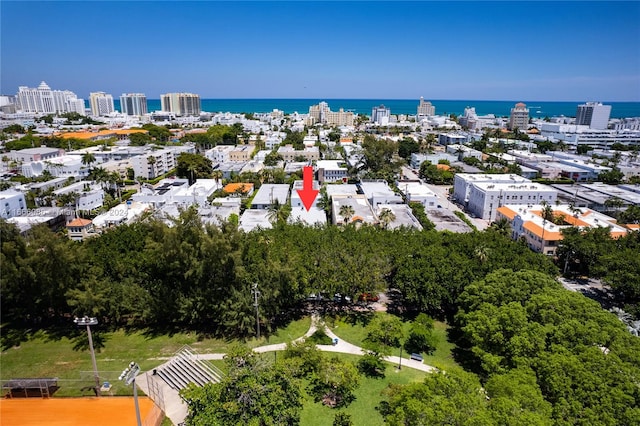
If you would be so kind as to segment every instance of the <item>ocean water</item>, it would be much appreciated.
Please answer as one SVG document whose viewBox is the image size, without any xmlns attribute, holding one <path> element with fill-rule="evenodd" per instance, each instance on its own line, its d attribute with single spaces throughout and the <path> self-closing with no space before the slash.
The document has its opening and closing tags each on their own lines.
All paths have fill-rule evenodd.
<svg viewBox="0 0 640 426">
<path fill-rule="evenodd" d="M 341 108 L 359 114 L 371 115 L 373 106 L 384 105 L 389 108 L 392 114 L 416 114 L 419 100 L 415 99 L 404 100 L 396 99 L 201 99 L 201 110 L 206 112 L 259 113 L 270 112 L 276 109 L 289 113 L 308 113 L 309 107 L 323 101 L 327 102 L 332 111 L 337 111 Z M 511 108 L 518 102 L 524 102 L 529 109 L 530 117 L 537 118 L 560 116 L 575 117 L 577 106 L 583 102 L 574 102 L 506 101 L 461 100 L 434 100 L 425 99 L 433 103 L 437 115 L 453 114 L 462 115 L 466 107 L 475 107 L 477 115 L 495 114 L 497 116 L 509 116 Z M 603 104 L 612 106 L 611 118 L 640 117 L 640 102 L 603 102 Z M 148 99 L 148 111 L 161 111 L 160 99 Z M 115 100 L 115 109 L 120 110 L 119 100 Z"/>
</svg>

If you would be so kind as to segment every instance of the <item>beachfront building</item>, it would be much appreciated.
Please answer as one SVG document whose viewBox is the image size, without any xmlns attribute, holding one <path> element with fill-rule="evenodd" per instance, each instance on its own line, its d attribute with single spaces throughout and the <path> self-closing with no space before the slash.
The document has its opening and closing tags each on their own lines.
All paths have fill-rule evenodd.
<svg viewBox="0 0 640 426">
<path fill-rule="evenodd" d="M 330 110 L 328 103 L 323 101 L 316 105 L 310 106 L 308 116 L 305 125 L 326 124 L 332 126 L 353 126 L 354 120 L 354 114 L 350 111 L 346 111 L 342 108 L 335 112 Z"/>
<path fill-rule="evenodd" d="M 183 116 L 187 115 L 194 116 L 200 115 L 201 111 L 201 101 L 199 95 L 191 93 L 168 93 L 161 95 L 161 108 L 163 112 L 173 113 L 179 116 Z"/>
<path fill-rule="evenodd" d="M 592 129 L 607 129 L 611 111 L 611 105 L 603 105 L 602 103 L 592 102 L 588 102 L 584 104 L 578 105 L 576 113 L 576 125 L 585 125 Z"/>
<path fill-rule="evenodd" d="M 417 114 L 418 118 L 426 117 L 435 115 L 435 107 L 428 101 L 424 101 L 424 97 L 420 97 L 419 104 L 417 108 Z"/>
<path fill-rule="evenodd" d="M 104 92 L 92 92 L 89 99 L 90 103 L 91 113 L 94 116 L 107 116 L 115 111 L 114 105 L 114 101 L 112 95 Z"/>
<path fill-rule="evenodd" d="M 67 90 L 52 90 L 43 80 L 37 88 L 32 88 L 25 86 L 20 86 L 16 98 L 18 110 L 25 113 L 47 114 L 73 112 L 85 115 L 84 100 L 78 99 L 75 93 Z"/>
<path fill-rule="evenodd" d="M 378 125 L 388 125 L 390 120 L 390 109 L 382 105 L 373 107 L 371 117 L 371 122 Z"/>
<path fill-rule="evenodd" d="M 519 102 L 511 110 L 509 125 L 509 130 L 515 130 L 516 128 L 521 131 L 527 131 L 529 124 L 529 110 L 524 103 Z"/>
<path fill-rule="evenodd" d="M 612 238 L 618 238 L 627 234 L 627 229 L 617 224 L 613 218 L 586 208 L 577 209 L 569 205 L 558 205 L 551 208 L 554 221 L 543 219 L 543 211 L 545 206 L 538 204 L 518 204 L 514 205 L 502 206 L 497 209 L 496 220 L 505 219 L 510 225 L 512 238 L 516 240 L 523 239 L 532 250 L 549 255 L 555 255 L 559 242 L 563 239 L 562 230 L 571 227 L 586 228 L 609 227 Z"/>
<path fill-rule="evenodd" d="M 123 93 L 120 97 L 121 113 L 128 115 L 137 116 L 141 116 L 147 114 L 147 99 L 145 95 L 141 93 L 133 93 L 125 94 Z"/>
</svg>

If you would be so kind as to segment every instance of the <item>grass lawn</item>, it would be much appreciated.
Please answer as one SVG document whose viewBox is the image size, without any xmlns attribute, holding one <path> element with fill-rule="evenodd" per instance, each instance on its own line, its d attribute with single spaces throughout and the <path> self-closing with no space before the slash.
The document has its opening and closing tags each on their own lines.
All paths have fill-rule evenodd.
<svg viewBox="0 0 640 426">
<path fill-rule="evenodd" d="M 112 393 L 116 395 L 131 395 L 132 389 L 118 381 L 118 377 L 131 361 L 137 362 L 143 371 L 147 371 L 163 363 L 184 345 L 189 345 L 199 353 L 223 353 L 236 341 L 204 338 L 194 332 L 166 334 L 159 335 L 146 333 L 141 331 L 129 332 L 122 330 L 111 332 L 102 332 L 93 328 L 93 333 L 96 350 L 96 362 L 101 380 L 110 382 L 113 386 Z M 74 350 L 76 339 L 68 337 L 55 336 L 45 331 L 37 331 L 19 345 L 7 349 L 0 354 L 0 381 L 17 378 L 58 377 L 61 388 L 55 396 L 74 396 L 89 395 L 93 392 L 81 392 L 80 388 L 91 385 L 93 381 L 93 370 L 89 348 Z M 268 344 L 279 343 L 302 336 L 309 329 L 310 317 L 293 322 L 267 339 L 263 338 L 259 341 L 251 340 L 247 343 L 252 347 Z M 78 336 L 70 331 L 69 336 Z"/>
<path fill-rule="evenodd" d="M 385 379 L 374 379 L 361 376 L 359 388 L 354 392 L 356 399 L 345 408 L 339 410 L 327 407 L 320 402 L 314 402 L 312 397 L 306 395 L 302 412 L 300 424 L 307 426 L 331 426 L 335 415 L 340 410 L 350 414 L 354 425 L 365 425 L 369 426 L 384 425 L 383 416 L 375 409 L 383 399 L 382 391 L 390 384 L 405 384 L 422 381 L 427 373 L 409 368 L 404 368 L 400 371 L 396 370 L 394 365 L 387 363 L 386 375 Z M 336 354 L 340 358 L 355 362 L 359 359 L 358 355 Z M 324 354 L 330 357 L 334 354 Z"/>
<path fill-rule="evenodd" d="M 351 314 L 328 318 L 324 318 L 326 325 L 340 338 L 355 345 L 362 347 L 366 336 L 365 327 L 374 315 L 390 315 L 383 312 L 372 313 L 361 313 Z M 433 355 L 422 354 L 424 358 L 424 363 L 445 370 L 449 370 L 461 368 L 455 361 L 452 355 L 452 350 L 456 346 L 447 340 L 447 332 L 448 326 L 446 323 L 435 321 L 433 333 L 438 337 L 438 343 Z M 403 323 L 405 337 L 409 334 L 410 326 L 409 322 Z M 403 352 L 403 359 L 408 359 L 410 355 Z M 398 348 L 392 355 L 398 356 L 400 351 Z"/>
</svg>

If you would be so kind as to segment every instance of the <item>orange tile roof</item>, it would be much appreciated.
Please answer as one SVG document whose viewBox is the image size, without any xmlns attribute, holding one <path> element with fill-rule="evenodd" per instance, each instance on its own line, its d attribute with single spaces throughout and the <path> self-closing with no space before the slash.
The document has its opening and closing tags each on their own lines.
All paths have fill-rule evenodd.
<svg viewBox="0 0 640 426">
<path fill-rule="evenodd" d="M 626 224 L 622 226 L 624 226 L 629 229 L 632 230 L 640 230 L 640 224 Z"/>
<path fill-rule="evenodd" d="M 442 170 L 449 170 L 452 168 L 449 165 L 445 164 L 437 164 L 437 169 Z"/>
<path fill-rule="evenodd" d="M 135 133 L 148 133 L 148 131 L 143 129 L 118 129 L 116 130 L 103 130 L 96 132 L 87 131 L 83 132 L 69 132 L 57 134 L 59 136 L 65 139 L 73 138 L 80 139 L 91 139 L 102 136 L 117 135 L 127 135 Z"/>
<path fill-rule="evenodd" d="M 543 237 L 543 228 L 540 226 L 530 221 L 524 223 L 523 228 L 531 232 L 535 235 L 541 238 Z M 562 236 L 560 232 L 556 231 L 551 231 L 545 228 L 544 231 L 544 241 L 555 241 L 562 240 Z"/>
<path fill-rule="evenodd" d="M 92 222 L 91 220 L 80 218 L 76 218 L 70 222 L 65 226 L 70 227 L 84 227 L 91 224 Z"/>
<path fill-rule="evenodd" d="M 253 183 L 228 183 L 223 189 L 225 192 L 230 193 L 234 193 L 238 191 L 240 191 L 244 193 L 247 193 L 253 190 Z"/>
<path fill-rule="evenodd" d="M 514 219 L 517 213 L 506 206 L 502 206 L 497 209 L 497 212 L 501 213 L 502 215 L 506 217 L 510 220 Z"/>
</svg>

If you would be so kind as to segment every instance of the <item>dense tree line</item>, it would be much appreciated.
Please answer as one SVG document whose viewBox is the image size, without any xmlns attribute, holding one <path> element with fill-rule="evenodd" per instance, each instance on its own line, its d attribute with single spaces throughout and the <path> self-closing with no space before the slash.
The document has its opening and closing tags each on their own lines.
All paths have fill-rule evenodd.
<svg viewBox="0 0 640 426">
<path fill-rule="evenodd" d="M 424 312 L 440 318 L 454 315 L 454 300 L 469 283 L 499 266 L 505 266 L 516 270 L 537 265 L 542 270 L 552 271 L 554 267 L 548 260 L 492 231 L 459 235 L 405 230 L 385 231 L 372 227 L 336 227 L 312 228 L 294 225 L 278 225 L 275 229 L 243 234 L 232 223 L 219 227 L 202 224 L 194 209 L 187 209 L 171 227 L 150 218 L 145 221 L 112 229 L 98 238 L 76 244 L 43 228 L 37 228 L 25 238 L 11 225 L 2 221 L 2 319 L 11 322 L 54 322 L 68 314 L 101 316 L 104 323 L 195 327 L 222 335 L 247 336 L 253 333 L 254 315 L 250 293 L 251 284 L 257 283 L 261 291 L 261 320 L 266 331 L 280 322 L 311 293 L 344 294 L 356 299 L 362 293 L 376 293 L 390 287 L 400 292 L 403 300 L 398 309 L 409 314 Z"/>
</svg>

